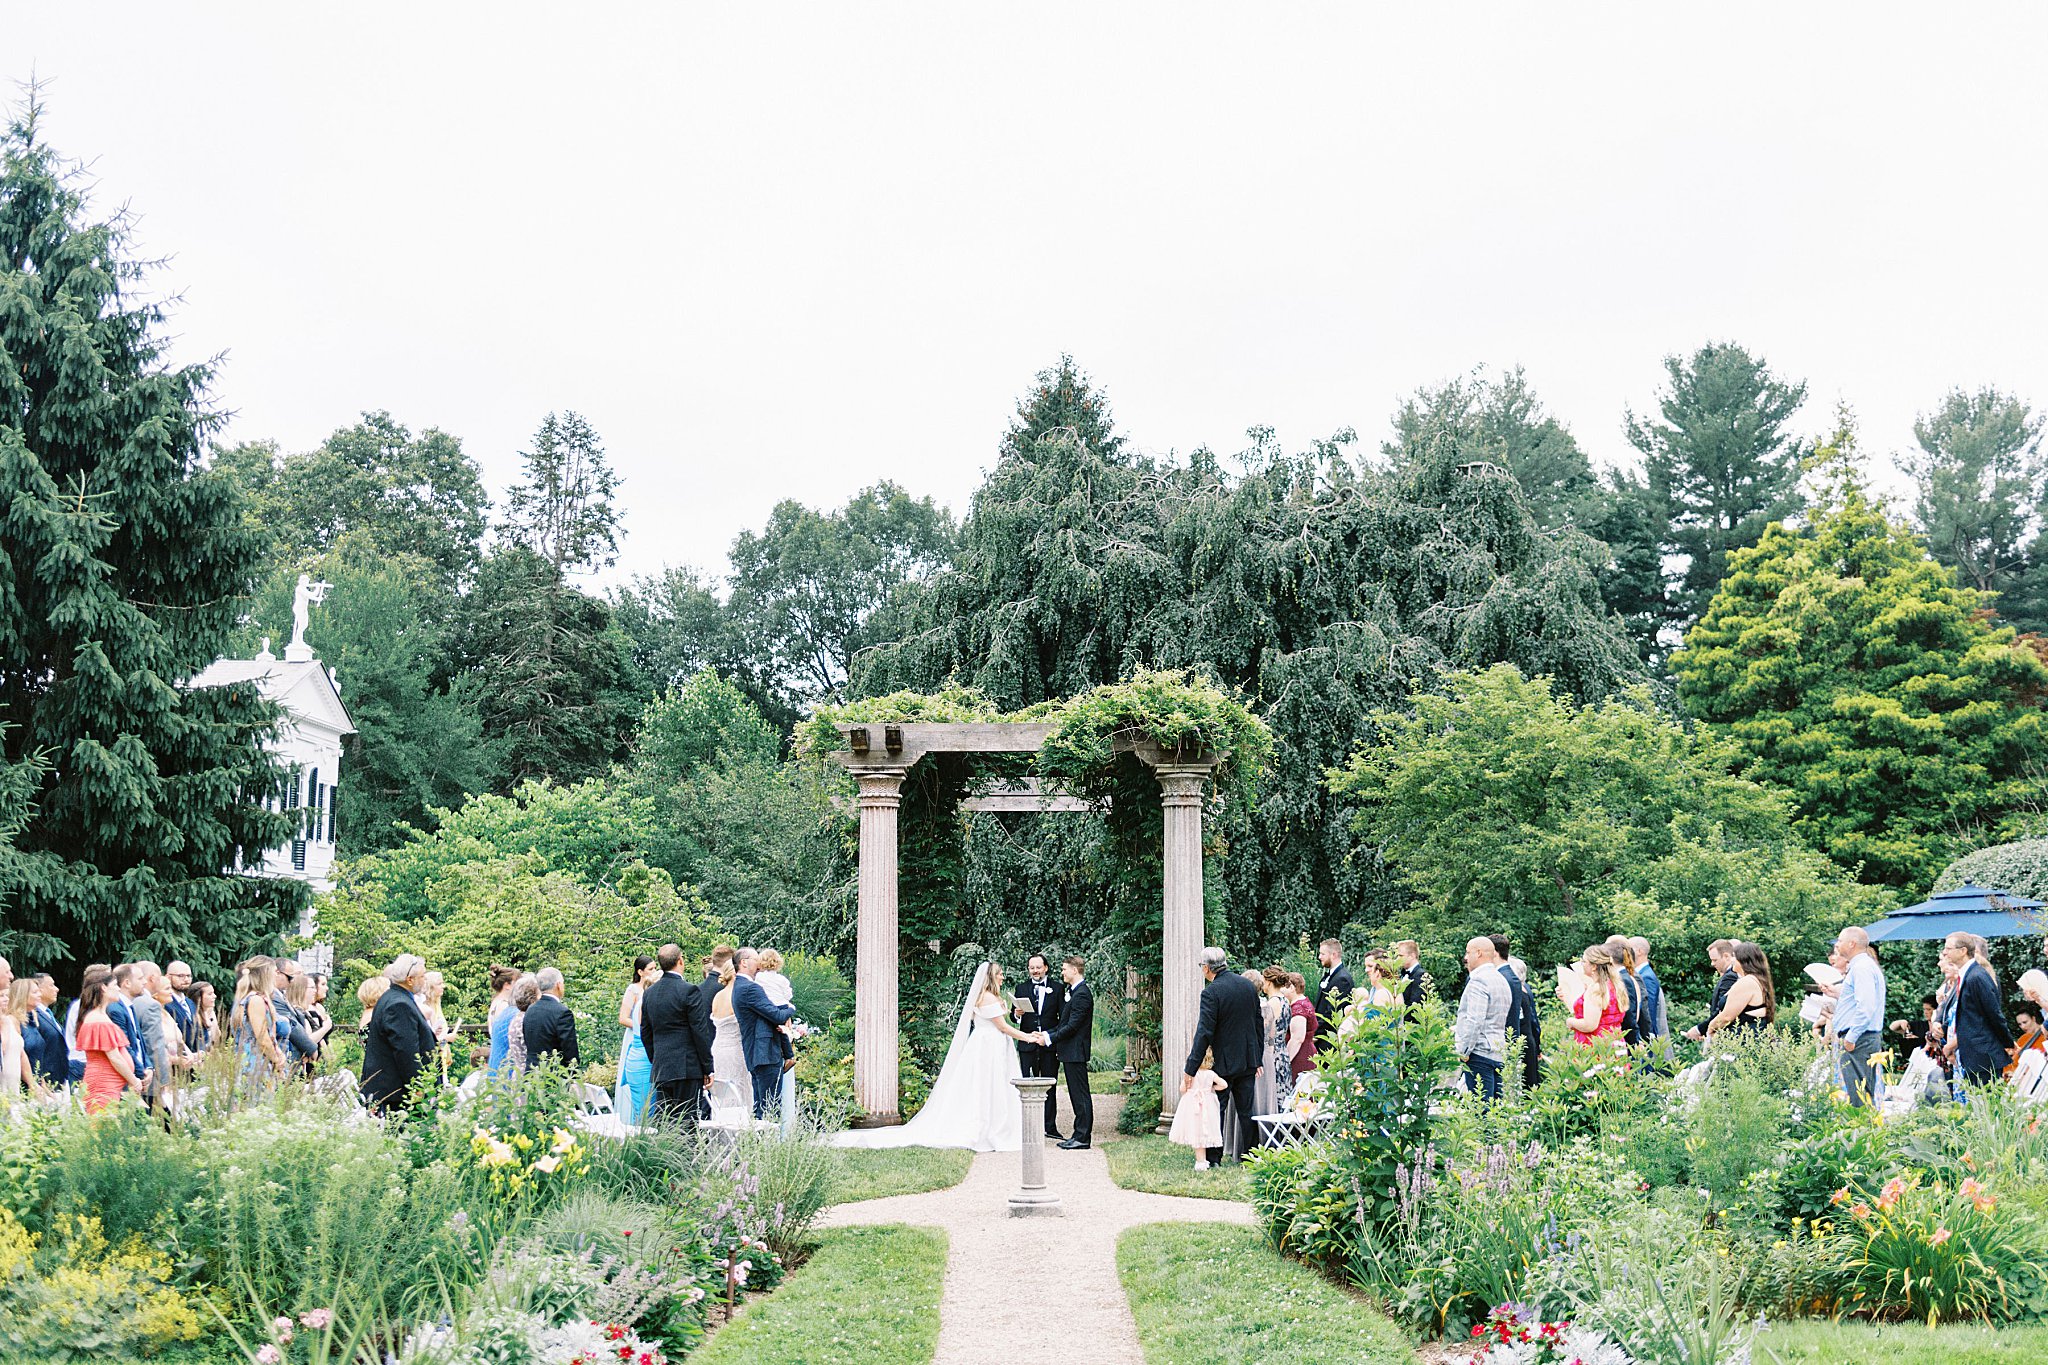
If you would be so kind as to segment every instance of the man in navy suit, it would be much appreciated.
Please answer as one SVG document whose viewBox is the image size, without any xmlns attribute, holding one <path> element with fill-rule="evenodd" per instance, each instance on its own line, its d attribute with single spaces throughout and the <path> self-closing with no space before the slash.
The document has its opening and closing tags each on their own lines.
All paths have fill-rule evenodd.
<svg viewBox="0 0 2048 1365">
<path fill-rule="evenodd" d="M 1073 1113 L 1073 1135 L 1056 1145 L 1064 1149 L 1087 1149 L 1092 1143 L 1093 1108 L 1088 1066 L 1092 1039 L 1092 993 L 1083 978 L 1084 962 L 1078 955 L 1065 958 L 1061 972 L 1067 989 L 1055 1023 L 1041 1034 L 1066 1068 L 1068 1092 Z M 1048 1091 L 1047 1112 L 1051 1115 L 1052 1101 Z"/>
<path fill-rule="evenodd" d="M 760 967 L 755 950 L 741 947 L 734 956 L 733 1012 L 739 1028 L 743 1054 L 752 1080 L 755 1119 L 766 1119 L 780 1105 L 782 1057 L 776 1030 L 794 1016 L 794 1007 L 774 1005 L 753 979 Z"/>
<path fill-rule="evenodd" d="M 2005 1020 L 1999 990 L 1991 970 L 1976 958 L 1983 942 L 1974 935 L 1960 932 L 1949 935 L 1942 952 L 1943 960 L 1961 965 L 1955 1004 L 1955 1058 L 1958 1071 L 1967 1082 L 1981 1085 L 1996 1080 L 2010 1056 L 2013 1040 Z"/>
</svg>

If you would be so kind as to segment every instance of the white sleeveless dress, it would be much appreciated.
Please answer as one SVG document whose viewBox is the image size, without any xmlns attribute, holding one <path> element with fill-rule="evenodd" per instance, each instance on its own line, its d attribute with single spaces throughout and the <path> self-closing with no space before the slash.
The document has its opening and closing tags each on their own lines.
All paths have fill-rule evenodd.
<svg viewBox="0 0 2048 1365">
<path fill-rule="evenodd" d="M 736 1015 L 714 1015 L 713 1068 L 716 1079 L 710 1098 L 714 1120 L 742 1121 L 753 1117 L 753 1090 Z"/>
<path fill-rule="evenodd" d="M 995 1023 L 1006 1011 L 999 1001 L 976 1006 L 969 1036 L 942 1068 L 926 1103 L 908 1123 L 893 1128 L 849 1130 L 838 1135 L 837 1145 L 866 1148 L 910 1146 L 967 1148 L 976 1151 L 1019 1151 L 1022 1145 L 1022 1110 L 1019 1092 L 1010 1082 L 1021 1075 L 1017 1049 Z"/>
</svg>

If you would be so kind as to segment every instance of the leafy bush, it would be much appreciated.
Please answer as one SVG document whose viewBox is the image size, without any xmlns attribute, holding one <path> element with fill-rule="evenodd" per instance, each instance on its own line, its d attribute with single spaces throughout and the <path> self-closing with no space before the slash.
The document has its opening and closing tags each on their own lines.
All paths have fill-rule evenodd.
<svg viewBox="0 0 2048 1365">
<path fill-rule="evenodd" d="M 167 1132 L 137 1105 L 125 1104 L 92 1119 L 75 1113 L 65 1115 L 50 1127 L 40 1183 L 40 1212 L 30 1223 L 48 1229 L 64 1214 L 96 1219 L 108 1240 L 117 1244 L 136 1234 L 155 1246 L 173 1237 L 186 1205 L 200 1192 L 202 1178 L 193 1147 L 182 1132 Z"/>
<path fill-rule="evenodd" d="M 1426 1165 L 1435 1123 L 1430 1100 L 1437 1081 L 1457 1064 L 1448 1014 L 1440 1001 L 1427 1000 L 1413 1011 L 1347 1011 L 1342 1017 L 1331 1048 L 1323 1056 L 1319 1073 L 1325 1087 L 1324 1107 L 1331 1120 L 1331 1159 L 1354 1180 L 1366 1204 L 1362 1216 L 1376 1225 L 1394 1216 L 1403 1173 Z"/>
<path fill-rule="evenodd" d="M 1118 1117 L 1117 1131 L 1126 1136 L 1141 1136 L 1155 1131 L 1163 1103 L 1162 1072 L 1158 1065 L 1146 1066 L 1140 1073 L 1138 1080 L 1126 1089 L 1124 1103 Z"/>
<path fill-rule="evenodd" d="M 126 1358 L 151 1355 L 174 1343 L 198 1340 L 204 1308 L 176 1287 L 172 1261 L 133 1234 L 111 1247 L 97 1218 L 60 1214 L 46 1237 L 29 1232 L 9 1210 L 0 1209 L 0 1354 L 58 1361 L 80 1355 Z"/>
<path fill-rule="evenodd" d="M 854 1091 L 853 1020 L 843 1016 L 828 1029 L 813 1033 L 798 1044 L 796 1072 L 799 1101 L 807 1118 L 828 1131 L 842 1128 L 862 1113 Z M 907 1038 L 899 1038 L 899 1104 L 904 1118 L 913 1117 L 930 1093 L 930 1076 L 917 1061 Z"/>
<path fill-rule="evenodd" d="M 1367 1224 L 1360 1209 L 1367 1199 L 1354 1174 L 1339 1164 L 1325 1145 L 1310 1148 L 1256 1153 L 1252 1158 L 1252 1199 L 1256 1215 L 1277 1249 L 1340 1274 L 1356 1263 Z"/>
<path fill-rule="evenodd" d="M 1767 1152 L 1785 1131 L 1789 1107 L 1782 1094 L 1766 1091 L 1754 1076 L 1740 1074 L 1714 1078 L 1692 1113 L 1693 1130 L 1684 1143 L 1690 1159 L 1692 1183 L 1723 1197 L 1737 1191 L 1756 1166 L 1758 1153 Z"/>
<path fill-rule="evenodd" d="M 798 1017 L 815 1028 L 824 1029 L 836 1022 L 851 1005 L 851 985 L 834 960 L 828 956 L 790 952 L 785 954 L 783 973 L 789 979 L 792 990 L 792 1004 Z"/>
<path fill-rule="evenodd" d="M 1783 1214 L 1789 1218 L 1813 1220 L 1833 1212 L 1836 1192 L 1845 1186 L 1876 1188 L 1901 1170 L 1890 1144 L 1886 1127 L 1870 1118 L 1818 1131 L 1788 1145 L 1784 1150 L 1779 1182 Z"/>
<path fill-rule="evenodd" d="M 800 1132 L 786 1139 L 778 1134 L 750 1133 L 737 1139 L 735 1155 L 757 1183 L 754 1198 L 771 1216 L 764 1237 L 773 1251 L 786 1257 L 794 1252 L 829 1202 L 839 1166 L 833 1149 L 812 1133 Z"/>
</svg>

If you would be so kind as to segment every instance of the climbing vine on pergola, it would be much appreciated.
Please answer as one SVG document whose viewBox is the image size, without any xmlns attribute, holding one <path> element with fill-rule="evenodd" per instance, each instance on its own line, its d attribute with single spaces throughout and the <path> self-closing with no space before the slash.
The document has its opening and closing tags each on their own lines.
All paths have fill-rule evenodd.
<svg viewBox="0 0 2048 1365">
<path fill-rule="evenodd" d="M 945 784 L 942 797 L 952 801 L 979 787 L 984 809 L 1029 811 L 1092 809 L 1108 815 L 1119 857 L 1134 862 L 1156 846 L 1164 875 L 1161 899 L 1161 1056 L 1171 1059 L 1192 1041 L 1197 1000 L 1195 958 L 1203 939 L 1202 813 L 1211 795 L 1251 803 L 1272 748 L 1272 734 L 1236 695 L 1190 671 L 1142 671 L 1127 680 L 1005 716 L 982 695 L 956 686 L 934 694 L 904 692 L 820 710 L 802 729 L 801 747 L 845 766 L 859 790 L 859 896 L 856 935 L 855 1093 L 871 1124 L 898 1121 L 899 944 L 898 819 L 905 780 L 921 761 L 968 763 Z M 1159 792 L 1163 821 L 1153 826 L 1149 788 Z"/>
</svg>

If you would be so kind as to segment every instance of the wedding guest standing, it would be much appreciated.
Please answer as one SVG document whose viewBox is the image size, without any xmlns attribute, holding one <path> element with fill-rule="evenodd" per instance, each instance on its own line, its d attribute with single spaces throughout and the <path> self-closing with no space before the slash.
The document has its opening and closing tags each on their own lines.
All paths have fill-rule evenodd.
<svg viewBox="0 0 2048 1365">
<path fill-rule="evenodd" d="M 1291 1010 L 1293 997 L 1289 992 L 1289 971 L 1276 962 L 1264 968 L 1264 1007 L 1269 1019 L 1267 1050 L 1263 1066 L 1273 1079 L 1273 1108 L 1261 1112 L 1281 1112 L 1291 1107 L 1293 1100 L 1293 1077 L 1289 1045 L 1293 1018 Z"/>
<path fill-rule="evenodd" d="M 1636 962 L 1636 974 L 1643 987 L 1647 1015 L 1644 1030 L 1647 1037 L 1657 1039 L 1667 1038 L 1669 1034 L 1668 1009 L 1659 979 L 1650 964 L 1651 944 L 1645 936 L 1632 936 L 1628 941 Z"/>
<path fill-rule="evenodd" d="M 37 992 L 34 982 L 26 978 L 16 978 L 0 996 L 0 1113 L 4 1113 L 8 1105 L 25 1094 L 40 1096 L 44 1089 L 29 1060 L 27 1041 L 29 1022 Z"/>
<path fill-rule="evenodd" d="M 57 1019 L 52 1008 L 59 995 L 52 976 L 44 972 L 36 977 L 37 1005 L 31 1016 L 29 1032 L 32 1037 L 29 1051 L 31 1063 L 42 1082 L 53 1091 L 71 1082 L 68 1048 L 62 1025 Z"/>
<path fill-rule="evenodd" d="M 1317 1049 L 1315 1037 L 1315 1012 L 1306 994 L 1307 981 L 1300 973 L 1288 972 L 1287 977 L 1288 1030 L 1286 1043 L 1291 1090 L 1298 1089 L 1301 1077 L 1317 1070 Z"/>
<path fill-rule="evenodd" d="M 375 1113 L 403 1112 L 407 1104 L 407 1092 L 436 1050 L 437 1042 L 416 998 L 424 986 L 425 962 L 413 954 L 402 954 L 383 973 L 390 985 L 374 1006 L 365 1044 L 361 1090 L 368 1107 Z"/>
<path fill-rule="evenodd" d="M 665 1119 L 693 1129 L 700 1116 L 701 1094 L 705 1084 L 714 1074 L 712 1054 L 713 1030 L 709 1015 L 710 993 L 698 983 L 685 978 L 681 971 L 682 953 L 678 945 L 668 943 L 659 949 L 655 959 L 661 975 L 646 991 L 641 1002 L 641 1038 L 650 1060 L 650 1075 L 656 1098 L 654 1111 Z"/>
<path fill-rule="evenodd" d="M 581 1062 L 574 1016 L 564 1004 L 564 978 L 558 967 L 544 967 L 535 976 L 538 997 L 525 1012 L 521 1026 L 529 1066 L 538 1065 L 544 1056 L 552 1056 L 563 1065 L 573 1068 Z"/>
<path fill-rule="evenodd" d="M 1281 1003 L 1269 990 L 1262 970 L 1248 967 L 1241 974 L 1259 992 L 1262 1021 L 1262 1036 L 1270 1041 L 1274 1034 L 1274 1023 L 1282 1008 Z M 1276 1077 L 1277 1073 L 1272 1064 L 1272 1050 L 1270 1046 L 1254 1085 L 1255 1114 L 1270 1114 L 1278 1111 Z"/>
<path fill-rule="evenodd" d="M 1422 1003 L 1428 992 L 1427 974 L 1420 961 L 1419 946 L 1414 940 L 1400 940 L 1393 945 L 1400 964 L 1401 1000 L 1404 1009 L 1413 1009 Z"/>
<path fill-rule="evenodd" d="M 646 990 L 661 979 L 661 970 L 653 957 L 640 956 L 635 959 L 631 981 L 622 994 L 619 1019 L 623 1031 L 619 1056 L 619 1086 L 624 1101 L 614 1103 L 628 1123 L 639 1124 L 645 1121 L 651 1088 L 651 1064 L 640 1036 L 641 1011 Z"/>
<path fill-rule="evenodd" d="M 1851 925 L 1839 933 L 1835 946 L 1844 966 L 1828 1026 L 1828 1041 L 1837 1054 L 1839 1079 L 1850 1107 L 1861 1107 L 1876 1100 L 1876 1055 L 1880 1048 L 1886 1011 L 1886 981 L 1863 928 Z"/>
<path fill-rule="evenodd" d="M 256 957 L 245 963 L 237 981 L 236 997 L 230 1012 L 230 1028 L 237 1050 L 238 1073 L 244 1090 L 259 1095 L 268 1091 L 287 1066 L 277 1035 L 277 1021 L 271 998 L 277 970 L 268 957 Z"/>
<path fill-rule="evenodd" d="M 97 974 L 89 969 L 80 993 L 78 1018 L 73 1040 L 86 1059 L 83 1080 L 86 1094 L 84 1106 L 89 1115 L 104 1112 L 132 1088 L 139 1096 L 142 1082 L 135 1070 L 126 1034 L 110 1019 L 107 1008 L 114 991 L 111 975 L 102 968 Z"/>
<path fill-rule="evenodd" d="M 2007 1060 L 2014 1042 L 2004 1018 L 1995 972 L 1988 966 L 1975 934 L 1951 933 L 1943 948 L 1943 961 L 1955 961 L 1959 968 L 1954 1008 L 1954 1048 L 1960 1078 L 1972 1084 L 1984 1084 L 1995 1078 Z"/>
<path fill-rule="evenodd" d="M 759 957 L 752 949 L 742 948 L 734 954 L 733 965 L 736 974 L 732 989 L 732 1004 L 744 1056 L 753 1086 L 753 1118 L 764 1119 L 778 1102 L 782 1057 L 776 1031 L 794 1016 L 793 1008 L 775 1005 L 754 979 L 759 970 Z"/>
<path fill-rule="evenodd" d="M 1257 992 L 1240 976 L 1228 970 L 1226 953 L 1218 946 L 1202 948 L 1197 960 L 1206 983 L 1201 995 L 1196 1031 L 1184 1068 L 1181 1093 L 1188 1093 L 1206 1055 L 1213 1055 L 1215 1073 L 1224 1081 L 1232 1108 L 1226 1110 L 1223 1149 L 1213 1154 L 1213 1160 L 1235 1162 L 1255 1146 L 1252 1118 L 1253 1087 L 1264 1052 Z"/>
<path fill-rule="evenodd" d="M 522 975 L 516 968 L 493 963 L 488 970 L 487 981 L 491 997 L 487 1012 L 487 1034 L 489 1041 L 486 1068 L 486 1078 L 493 1079 L 509 1068 L 510 1035 L 512 1023 L 520 1017 L 511 997 Z"/>
<path fill-rule="evenodd" d="M 797 1022 L 793 1019 L 776 1030 L 782 1068 L 778 1092 L 781 1128 L 785 1136 L 793 1132 L 796 1118 L 794 1039 L 792 1032 Z M 782 971 L 784 960 L 778 949 L 768 948 L 759 951 L 759 968 L 754 979 L 772 1003 L 778 1006 L 793 1006 L 794 985 Z"/>
<path fill-rule="evenodd" d="M 1499 1098 L 1503 1063 L 1506 1055 L 1507 1022 L 1513 991 L 1499 971 L 1497 954 L 1490 938 L 1477 936 L 1467 942 L 1464 959 L 1468 975 L 1455 1018 L 1454 1035 L 1455 1047 L 1464 1064 L 1468 1088 L 1488 1101 Z"/>
<path fill-rule="evenodd" d="M 1727 993 L 1720 1011 L 1708 1024 L 1708 1036 L 1727 1030 L 1760 1032 L 1775 1020 L 1774 988 L 1767 957 L 1757 944 L 1735 941 L 1728 950 L 1736 973 L 1736 980 Z"/>
<path fill-rule="evenodd" d="M 1344 962 L 1341 940 L 1333 937 L 1324 939 L 1319 947 L 1318 958 L 1323 970 L 1315 995 L 1314 1004 L 1318 1042 L 1326 1044 L 1336 1027 L 1338 1011 L 1351 1004 L 1355 987 L 1353 977 Z"/>
<path fill-rule="evenodd" d="M 1586 1045 L 1620 1037 L 1624 1012 L 1624 990 L 1615 965 L 1603 946 L 1595 945 L 1585 950 L 1580 961 L 1583 990 L 1576 1000 L 1568 1001 L 1573 1010 L 1567 1021 L 1577 1042 Z M 1564 999 L 1564 990 L 1560 987 L 1560 999 Z"/>
<path fill-rule="evenodd" d="M 1688 1040 L 1699 1041 L 1705 1037 L 1711 1023 L 1721 1012 L 1738 976 L 1732 953 L 1734 940 L 1718 939 L 1709 944 L 1707 952 L 1711 969 L 1718 975 L 1706 1017 L 1699 1024 L 1689 1029 L 1685 1035 Z"/>
<path fill-rule="evenodd" d="M 1498 958 L 1497 970 L 1510 989 L 1510 1009 L 1507 1024 L 1508 1037 L 1520 1039 L 1522 1044 L 1521 1068 L 1525 1088 L 1533 1089 L 1541 1080 L 1541 1024 L 1527 980 L 1525 964 L 1512 957 L 1508 936 L 1496 934 L 1488 936 Z"/>
</svg>

